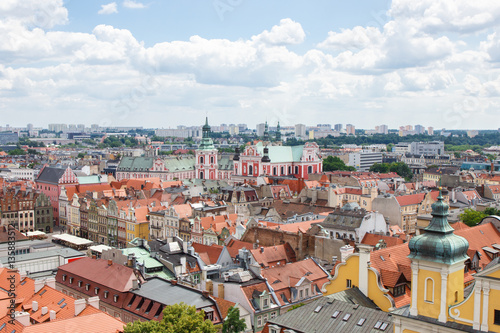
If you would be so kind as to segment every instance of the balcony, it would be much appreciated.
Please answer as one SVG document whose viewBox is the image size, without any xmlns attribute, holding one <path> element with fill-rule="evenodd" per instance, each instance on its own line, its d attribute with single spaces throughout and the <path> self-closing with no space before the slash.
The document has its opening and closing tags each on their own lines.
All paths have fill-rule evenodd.
<svg viewBox="0 0 500 333">
<path fill-rule="evenodd" d="M 152 229 L 156 229 L 159 230 L 162 228 L 160 226 L 152 225 L 150 225 L 151 230 Z"/>
</svg>

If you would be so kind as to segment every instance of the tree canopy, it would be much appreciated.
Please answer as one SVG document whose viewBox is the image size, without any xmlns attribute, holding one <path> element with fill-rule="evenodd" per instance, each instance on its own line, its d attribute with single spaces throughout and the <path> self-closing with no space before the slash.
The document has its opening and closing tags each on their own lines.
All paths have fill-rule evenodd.
<svg viewBox="0 0 500 333">
<path fill-rule="evenodd" d="M 230 307 L 228 311 L 228 315 L 224 321 L 222 328 L 222 333 L 238 333 L 244 331 L 246 328 L 245 320 L 244 319 L 240 319 L 240 314 L 239 309 L 234 307 Z"/>
<path fill-rule="evenodd" d="M 323 160 L 323 171 L 335 171 L 339 170 L 340 171 L 356 171 L 355 167 L 345 165 L 345 164 L 339 157 L 329 156 L 327 158 Z"/>
<path fill-rule="evenodd" d="M 500 210 L 495 209 L 495 208 L 491 207 L 487 208 L 482 212 L 474 210 L 469 208 L 464 210 L 464 213 L 460 215 L 460 219 L 466 224 L 469 226 L 474 226 L 481 222 L 482 219 L 488 216 L 493 215 L 500 215 Z"/>
<path fill-rule="evenodd" d="M 394 162 L 390 164 L 386 163 L 380 163 L 382 164 L 377 163 L 373 164 L 370 168 L 369 171 L 374 172 L 384 173 L 393 172 L 397 173 L 399 176 L 404 177 L 406 181 L 411 181 L 413 175 L 410 168 L 403 162 Z"/>
<path fill-rule="evenodd" d="M 194 306 L 190 306 L 182 302 L 181 303 L 168 306 L 167 305 L 163 311 L 163 317 L 161 321 L 157 321 L 153 320 L 144 322 L 137 321 L 127 324 L 124 329 L 124 333 L 216 333 L 217 330 L 211 321 L 203 319 L 205 315 L 203 311 L 198 312 Z"/>
</svg>

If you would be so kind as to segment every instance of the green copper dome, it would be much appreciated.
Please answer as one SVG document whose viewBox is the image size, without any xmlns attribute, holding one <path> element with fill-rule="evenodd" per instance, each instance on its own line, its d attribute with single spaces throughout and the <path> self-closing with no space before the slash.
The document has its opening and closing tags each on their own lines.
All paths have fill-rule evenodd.
<svg viewBox="0 0 500 333">
<path fill-rule="evenodd" d="M 206 121 L 204 126 L 202 128 L 202 139 L 200 143 L 199 148 L 201 150 L 214 150 L 215 148 L 212 140 L 210 136 L 211 130 L 211 129 L 208 123 L 208 117 L 206 117 Z"/>
<path fill-rule="evenodd" d="M 425 233 L 421 235 L 413 237 L 409 243 L 410 253 L 408 257 L 411 259 L 416 259 L 425 260 L 443 263 L 450 265 L 468 259 L 467 252 L 469 245 L 466 239 L 453 233 L 454 229 L 449 224 L 447 219 L 449 206 L 443 200 L 441 191 L 437 199 L 439 200 L 432 205 L 432 219 L 428 227 L 425 228 Z"/>
</svg>

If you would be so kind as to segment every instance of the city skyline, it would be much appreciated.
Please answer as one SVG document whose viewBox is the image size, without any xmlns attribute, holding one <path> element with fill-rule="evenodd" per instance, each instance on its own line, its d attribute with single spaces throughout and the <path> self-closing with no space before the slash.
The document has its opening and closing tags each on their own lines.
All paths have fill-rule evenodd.
<svg viewBox="0 0 500 333">
<path fill-rule="evenodd" d="M 141 126 L 145 128 L 174 128 L 178 125 L 199 126 L 208 114 L 211 124 L 247 123 L 250 129 L 267 120 L 272 127 L 279 121 L 282 125 L 336 123 L 351 124 L 360 129 L 371 129 L 383 123 L 393 130 L 406 124 L 431 126 L 437 129 L 498 129 L 495 111 L 500 104 L 499 33 L 500 3 L 472 3 L 465 1 L 423 1 L 417 6 L 410 0 L 345 2 L 320 1 L 310 5 L 297 1 L 255 2 L 217 0 L 200 4 L 190 1 L 181 2 L 97 1 L 82 2 L 54 0 L 42 1 L 9 1 L 0 5 L 0 107 L 2 126 L 23 127 L 29 122 L 45 128 L 50 123 L 80 124 L 105 126 Z"/>
</svg>

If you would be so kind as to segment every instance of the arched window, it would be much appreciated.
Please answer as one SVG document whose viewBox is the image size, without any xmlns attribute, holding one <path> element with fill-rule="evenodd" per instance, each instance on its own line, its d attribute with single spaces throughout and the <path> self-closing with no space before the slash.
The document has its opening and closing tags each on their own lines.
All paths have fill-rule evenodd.
<svg viewBox="0 0 500 333">
<path fill-rule="evenodd" d="M 285 167 L 281 166 L 280 171 L 280 175 L 284 175 L 284 168 Z"/>
<path fill-rule="evenodd" d="M 308 166 L 308 174 L 312 173 L 312 166 Z"/>
<path fill-rule="evenodd" d="M 200 156 L 200 164 L 203 164 L 204 162 L 204 157 L 202 156 Z"/>
<path fill-rule="evenodd" d="M 210 163 L 213 164 L 214 162 L 214 158 L 212 155 L 210 158 Z"/>
<path fill-rule="evenodd" d="M 299 172 L 299 167 L 297 166 L 295 166 L 295 174 L 298 174 Z"/>
<path fill-rule="evenodd" d="M 277 175 L 277 167 L 273 167 L 273 175 Z"/>
<path fill-rule="evenodd" d="M 248 174 L 251 175 L 253 174 L 253 166 L 251 165 L 250 164 L 248 170 L 249 170 Z"/>
<path fill-rule="evenodd" d="M 432 278 L 428 277 L 425 281 L 425 292 L 424 290 L 425 297 L 425 301 L 430 303 L 434 303 L 434 282 Z"/>
<path fill-rule="evenodd" d="M 200 179 L 204 179 L 204 172 L 202 171 L 200 171 Z"/>
</svg>

